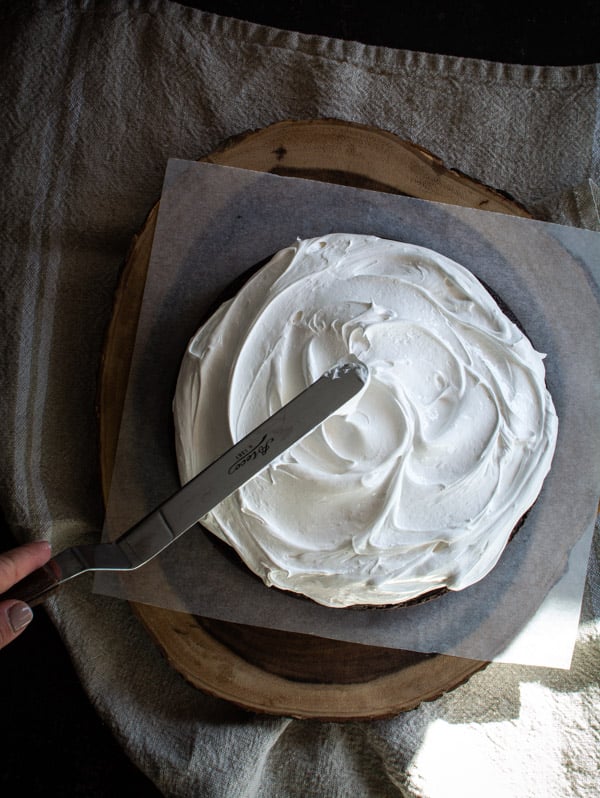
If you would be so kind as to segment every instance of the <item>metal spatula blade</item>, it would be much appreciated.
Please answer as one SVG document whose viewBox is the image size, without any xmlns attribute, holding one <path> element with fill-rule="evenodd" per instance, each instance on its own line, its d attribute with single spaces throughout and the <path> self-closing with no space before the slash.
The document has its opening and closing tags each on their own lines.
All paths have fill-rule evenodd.
<svg viewBox="0 0 600 798">
<path fill-rule="evenodd" d="M 349 361 L 334 367 L 231 448 L 157 508 L 113 542 L 77 546 L 66 549 L 55 556 L 44 566 L 23 579 L 0 597 L 22 600 L 33 606 L 41 602 L 65 582 L 87 571 L 129 571 L 139 568 L 159 554 L 225 498 L 255 476 L 285 451 L 312 431 L 329 416 L 358 394 L 368 379 L 368 368 L 359 361 Z"/>
</svg>

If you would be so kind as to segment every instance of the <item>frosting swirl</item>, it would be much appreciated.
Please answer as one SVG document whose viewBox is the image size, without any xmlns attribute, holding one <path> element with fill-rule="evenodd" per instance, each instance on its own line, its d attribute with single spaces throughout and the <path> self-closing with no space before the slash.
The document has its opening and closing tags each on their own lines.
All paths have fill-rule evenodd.
<svg viewBox="0 0 600 798">
<path fill-rule="evenodd" d="M 558 422 L 546 383 L 542 357 L 469 271 L 438 253 L 414 245 L 353 234 L 334 234 L 298 242 L 276 254 L 231 301 L 224 303 L 191 340 L 182 363 L 174 403 L 177 455 L 181 481 L 185 482 L 339 361 L 352 354 L 368 365 L 371 378 L 361 394 L 201 520 L 204 526 L 235 549 L 248 566 L 268 584 L 303 594 L 326 606 L 398 604 L 440 587 L 458 591 L 481 579 L 495 565 L 517 522 L 536 499 L 552 461 Z"/>
</svg>

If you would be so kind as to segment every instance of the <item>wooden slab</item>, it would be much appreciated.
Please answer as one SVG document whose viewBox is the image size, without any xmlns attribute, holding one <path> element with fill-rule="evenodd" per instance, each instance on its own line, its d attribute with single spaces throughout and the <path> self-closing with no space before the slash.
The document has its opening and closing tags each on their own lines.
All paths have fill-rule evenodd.
<svg viewBox="0 0 600 798">
<path fill-rule="evenodd" d="M 211 620 L 146 605 L 133 604 L 136 613 L 172 666 L 193 686 L 256 712 L 328 720 L 369 719 L 391 716 L 435 698 L 465 681 L 487 663 L 475 660 L 359 645 L 304 635 Z M 527 217 L 528 212 L 508 196 L 444 166 L 439 159 L 427 151 L 388 132 L 337 120 L 282 121 L 263 129 L 235 137 L 202 159 L 211 163 L 337 183 Z M 131 245 L 115 299 L 114 312 L 104 348 L 98 404 L 102 485 L 105 501 L 108 496 L 128 375 L 158 210 L 157 204 Z"/>
</svg>

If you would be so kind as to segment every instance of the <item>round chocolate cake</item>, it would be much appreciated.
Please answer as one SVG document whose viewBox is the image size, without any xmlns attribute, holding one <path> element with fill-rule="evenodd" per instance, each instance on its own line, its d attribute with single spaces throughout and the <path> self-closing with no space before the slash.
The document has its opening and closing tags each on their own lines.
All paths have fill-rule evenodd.
<svg viewBox="0 0 600 798">
<path fill-rule="evenodd" d="M 181 480 L 185 483 L 227 449 L 342 359 L 355 356 L 369 367 L 369 381 L 362 393 L 201 520 L 203 525 L 232 548 L 267 585 L 294 592 L 331 607 L 398 605 L 438 589 L 460 590 L 480 580 L 494 567 L 518 522 L 535 501 L 550 468 L 559 424 L 545 381 L 543 358 L 472 273 L 439 253 L 414 245 L 357 234 L 333 234 L 297 242 L 278 253 L 202 326 L 190 342 L 181 367 L 174 403 L 177 455 Z"/>
</svg>

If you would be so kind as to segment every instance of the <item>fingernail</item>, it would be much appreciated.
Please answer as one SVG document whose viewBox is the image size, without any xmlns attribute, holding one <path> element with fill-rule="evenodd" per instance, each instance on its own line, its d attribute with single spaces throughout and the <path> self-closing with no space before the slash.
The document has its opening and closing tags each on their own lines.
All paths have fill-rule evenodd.
<svg viewBox="0 0 600 798">
<path fill-rule="evenodd" d="M 23 603 L 18 603 L 10 607 L 8 611 L 8 618 L 13 631 L 16 633 L 20 631 L 29 624 L 33 617 L 33 612 L 27 604 Z"/>
</svg>

